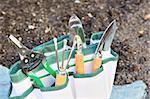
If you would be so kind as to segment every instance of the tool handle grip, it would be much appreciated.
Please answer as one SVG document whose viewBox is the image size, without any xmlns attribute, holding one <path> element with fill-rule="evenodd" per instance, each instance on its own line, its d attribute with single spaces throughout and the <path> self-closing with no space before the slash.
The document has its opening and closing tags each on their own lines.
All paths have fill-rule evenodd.
<svg viewBox="0 0 150 99">
<path fill-rule="evenodd" d="M 102 58 L 98 57 L 96 57 L 93 59 L 92 66 L 92 71 L 94 72 L 101 67 L 102 63 Z"/>
<path fill-rule="evenodd" d="M 76 72 L 79 74 L 84 74 L 84 57 L 82 53 L 77 52 L 76 56 L 75 54 L 76 64 Z"/>
<path fill-rule="evenodd" d="M 58 74 L 57 73 L 56 78 L 55 86 L 60 86 L 65 84 L 66 80 L 66 75 L 60 74 Z"/>
</svg>

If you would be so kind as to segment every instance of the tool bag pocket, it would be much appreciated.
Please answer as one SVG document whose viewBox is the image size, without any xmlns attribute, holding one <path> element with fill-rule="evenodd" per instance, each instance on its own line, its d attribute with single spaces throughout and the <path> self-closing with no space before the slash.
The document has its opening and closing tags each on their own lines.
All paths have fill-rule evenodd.
<svg viewBox="0 0 150 99">
<path fill-rule="evenodd" d="M 106 96 L 110 97 L 112 89 L 112 87 L 114 80 L 116 70 L 118 58 L 118 54 L 116 53 L 112 50 L 111 49 L 110 47 L 108 51 L 102 51 L 102 54 L 103 66 L 106 78 L 105 78 L 107 81 L 107 89 L 110 89 L 108 91 L 108 95 Z M 95 32 L 97 33 L 93 33 L 90 40 L 90 44 L 97 44 L 99 41 L 103 33 L 104 32 Z"/>
<path fill-rule="evenodd" d="M 66 76 L 66 80 L 64 84 L 59 86 L 44 87 L 40 88 L 42 95 L 43 99 L 47 99 L 48 97 L 54 99 L 74 99 L 74 92 L 73 94 L 74 90 L 73 92 L 74 89 L 72 88 L 72 84 L 68 76 Z"/>
<path fill-rule="evenodd" d="M 111 93 L 114 80 L 115 76 L 116 70 L 118 59 L 118 54 L 114 52 L 114 51 L 110 49 L 109 51 L 102 51 L 102 55 L 103 57 L 102 58 L 103 62 L 103 66 L 104 70 L 105 78 L 107 82 L 106 85 L 107 83 L 107 90 L 108 88 L 107 95 L 108 93 L 107 97 L 110 97 Z"/>
<path fill-rule="evenodd" d="M 36 99 L 40 99 L 42 98 L 40 90 L 36 89 L 35 90 L 32 84 L 32 82 L 29 77 L 28 77 L 24 74 L 20 68 L 20 61 L 16 62 L 10 69 L 10 75 L 12 83 L 11 86 L 10 90 L 9 94 L 10 92 L 9 98 L 12 99 L 34 99 L 32 98 Z"/>
<path fill-rule="evenodd" d="M 106 83 L 103 67 L 102 67 L 100 68 L 96 71 L 97 72 L 86 74 L 74 74 L 74 81 L 75 87 L 76 99 L 82 99 L 80 98 L 85 99 L 102 99 L 106 98 L 106 94 L 107 95 L 105 90 L 101 90 L 106 88 Z M 89 65 L 91 61 L 90 62 L 86 62 L 85 65 Z"/>
<path fill-rule="evenodd" d="M 55 82 L 52 86 L 46 87 L 41 87 L 39 88 L 41 91 L 43 99 L 47 99 L 49 97 L 53 99 L 74 99 L 75 95 L 74 97 L 74 92 L 75 90 L 72 82 L 73 78 L 72 80 L 71 78 L 68 74 L 66 70 L 66 77 L 65 82 L 61 85 L 56 85 L 57 73 L 56 74 Z M 48 63 L 54 71 L 58 71 L 56 60 L 56 56 L 57 55 L 53 54 L 52 55 L 47 57 L 47 61 Z M 61 64 L 62 57 L 61 59 L 62 52 L 57 53 L 59 54 L 59 55 L 58 59 Z M 66 60 L 69 54 L 68 50 L 67 52 L 66 50 L 65 59 Z M 63 63 L 66 64 L 66 61 Z M 74 63 L 74 61 L 70 62 L 73 63 Z"/>
<path fill-rule="evenodd" d="M 118 57 L 116 53 L 112 51 L 111 51 L 112 53 L 108 56 L 106 57 L 108 58 L 103 58 L 102 61 L 102 66 L 97 70 L 95 72 L 82 74 L 74 74 L 74 83 L 75 87 L 76 99 L 88 99 L 86 98 L 91 99 L 109 99 L 111 91 L 114 78 L 116 68 L 117 64 L 116 65 Z M 84 63 L 85 67 L 89 67 L 93 66 L 90 64 L 92 64 L 92 60 L 88 61 L 87 61 Z"/>
</svg>

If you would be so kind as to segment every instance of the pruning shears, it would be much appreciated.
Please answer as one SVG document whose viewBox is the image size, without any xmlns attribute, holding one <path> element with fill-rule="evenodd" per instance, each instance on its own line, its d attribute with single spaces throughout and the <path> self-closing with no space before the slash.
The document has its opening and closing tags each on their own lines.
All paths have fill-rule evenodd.
<svg viewBox="0 0 150 99">
<path fill-rule="evenodd" d="M 29 49 L 25 46 L 18 40 L 12 35 L 10 35 L 9 38 L 13 43 L 15 45 L 16 49 L 19 54 L 21 61 L 21 67 L 24 73 L 26 73 L 32 70 L 38 66 L 42 61 L 45 57 L 42 53 L 35 52 Z"/>
</svg>

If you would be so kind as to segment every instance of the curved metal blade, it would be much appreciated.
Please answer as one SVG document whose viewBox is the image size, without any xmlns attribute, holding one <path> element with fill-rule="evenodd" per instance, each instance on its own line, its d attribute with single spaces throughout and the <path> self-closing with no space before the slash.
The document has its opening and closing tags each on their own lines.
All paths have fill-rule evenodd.
<svg viewBox="0 0 150 99">
<path fill-rule="evenodd" d="M 114 22 L 113 20 L 105 30 L 97 46 L 97 48 L 95 52 L 95 56 L 99 50 L 104 50 L 102 49 L 107 50 L 108 50 L 113 40 L 113 38 L 117 28 L 116 25 L 116 20 L 114 20 Z"/>
<path fill-rule="evenodd" d="M 84 31 L 81 20 L 80 20 L 74 13 L 69 20 L 69 25 L 72 38 L 72 39 L 76 36 L 74 35 L 79 35 L 83 43 L 85 43 L 85 34 Z M 87 44 L 85 44 L 85 45 L 86 45 Z"/>
<path fill-rule="evenodd" d="M 115 34 L 117 29 L 116 22 L 114 19 L 112 26 L 108 32 L 109 32 L 107 37 L 106 38 L 104 42 L 103 50 L 108 51 L 111 45 Z"/>
</svg>

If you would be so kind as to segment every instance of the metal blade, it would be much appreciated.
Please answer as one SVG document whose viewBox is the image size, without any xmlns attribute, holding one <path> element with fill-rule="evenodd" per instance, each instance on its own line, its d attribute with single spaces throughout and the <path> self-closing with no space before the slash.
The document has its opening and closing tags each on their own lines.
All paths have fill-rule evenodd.
<svg viewBox="0 0 150 99">
<path fill-rule="evenodd" d="M 70 17 L 69 22 L 69 26 L 70 28 L 81 27 L 82 29 L 82 23 L 80 19 L 74 14 Z"/>
<path fill-rule="evenodd" d="M 10 35 L 9 38 L 13 43 L 16 47 L 16 49 L 18 52 L 21 60 L 23 60 L 25 56 L 29 53 L 31 53 L 31 51 L 18 40 L 12 35 Z"/>
<path fill-rule="evenodd" d="M 110 32 L 105 41 L 104 40 L 104 45 L 103 50 L 108 51 L 111 45 L 115 34 L 117 29 L 116 22 L 114 19 L 112 26 L 113 27 L 109 30 L 111 31 L 107 31 Z"/>
<path fill-rule="evenodd" d="M 71 35 L 72 40 L 73 39 L 75 35 L 79 35 L 83 43 L 85 43 L 85 34 L 84 31 L 81 20 L 74 14 L 73 14 L 69 20 L 69 24 Z M 87 44 L 85 44 L 85 45 L 86 45 Z"/>
<path fill-rule="evenodd" d="M 9 39 L 16 45 L 18 46 L 16 47 L 23 48 L 23 44 L 20 44 L 22 43 L 18 40 L 12 35 L 11 36 L 10 34 Z"/>
<path fill-rule="evenodd" d="M 114 35 L 112 35 L 112 30 L 116 30 L 115 26 L 116 27 L 116 21 L 115 20 L 110 23 L 109 26 L 105 30 L 98 44 L 97 47 L 96 51 L 95 51 L 95 56 L 97 54 L 98 51 L 103 49 L 102 49 L 104 45 L 104 44 L 108 39 L 111 36 L 112 39 Z M 110 45 L 111 45 L 111 43 L 107 43 L 108 45 L 106 48 Z M 113 41 L 110 39 L 110 41 Z M 115 28 L 115 29 L 114 29 Z M 114 34 L 114 33 L 113 33 Z M 111 35 L 112 35 L 112 36 Z"/>
</svg>

